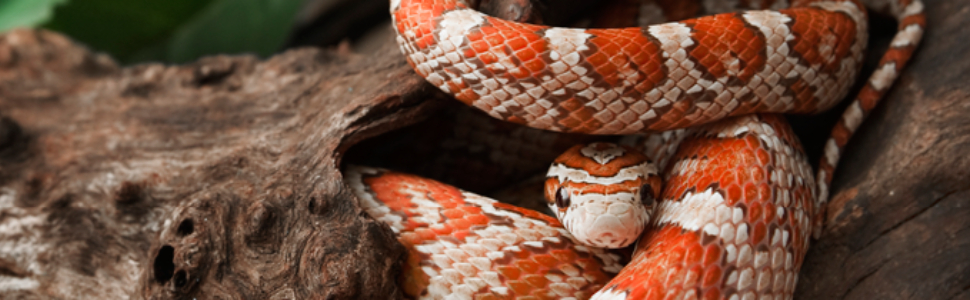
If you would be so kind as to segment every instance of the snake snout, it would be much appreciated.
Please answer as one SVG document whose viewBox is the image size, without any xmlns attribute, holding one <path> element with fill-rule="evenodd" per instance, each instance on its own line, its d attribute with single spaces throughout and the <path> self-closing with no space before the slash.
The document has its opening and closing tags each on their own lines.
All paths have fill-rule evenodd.
<svg viewBox="0 0 970 300">
<path fill-rule="evenodd" d="M 649 214 L 646 207 L 635 201 L 611 199 L 607 201 L 600 199 L 590 199 L 574 206 L 575 210 L 570 212 L 569 216 L 570 220 L 566 221 L 567 228 L 581 243 L 591 246 L 605 248 L 623 248 L 635 242 L 644 229 L 649 218 Z"/>
<path fill-rule="evenodd" d="M 615 216 L 609 215 L 605 215 L 597 218 L 592 226 L 589 230 L 589 236 L 593 245 L 606 248 L 620 248 L 628 245 L 635 240 L 639 233 L 632 229 L 636 229 L 625 225 L 624 222 Z"/>
</svg>

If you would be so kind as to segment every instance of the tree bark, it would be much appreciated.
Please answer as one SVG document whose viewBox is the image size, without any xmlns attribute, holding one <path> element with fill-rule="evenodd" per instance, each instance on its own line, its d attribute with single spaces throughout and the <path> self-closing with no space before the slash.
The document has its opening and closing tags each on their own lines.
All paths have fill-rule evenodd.
<svg viewBox="0 0 970 300">
<path fill-rule="evenodd" d="M 970 85 L 970 45 L 965 28 L 970 27 L 970 3 L 963 1 L 943 1 L 925 0 L 928 28 L 914 57 L 890 92 L 853 138 L 837 170 L 823 235 L 810 247 L 799 281 L 795 299 L 970 299 L 970 155 Z"/>
<path fill-rule="evenodd" d="M 262 62 L 253 57 L 210 57 L 185 66 L 143 65 L 121 68 L 104 55 L 93 54 L 54 32 L 20 30 L 0 36 L 0 258 L 0 298 L 68 298 L 72 299 L 175 298 L 289 299 L 298 298 L 383 299 L 401 296 L 396 281 L 405 251 L 386 226 L 367 217 L 344 186 L 338 168 L 341 150 L 368 136 L 418 120 L 437 103 L 425 100 L 426 86 L 391 46 L 372 57 L 311 49 L 289 51 Z"/>
</svg>

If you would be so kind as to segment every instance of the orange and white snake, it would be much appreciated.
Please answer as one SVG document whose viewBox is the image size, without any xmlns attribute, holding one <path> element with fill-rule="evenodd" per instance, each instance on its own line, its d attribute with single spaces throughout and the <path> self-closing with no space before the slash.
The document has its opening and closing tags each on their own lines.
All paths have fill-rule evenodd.
<svg viewBox="0 0 970 300">
<path fill-rule="evenodd" d="M 546 181 L 547 200 L 562 222 L 535 212 L 504 204 L 428 179 L 381 169 L 349 166 L 344 176 L 370 215 L 389 224 L 410 251 L 403 285 L 408 296 L 432 299 L 593 298 L 604 299 L 791 299 L 811 234 L 818 234 L 833 170 L 845 143 L 893 82 L 916 48 L 926 24 L 920 0 L 869 1 L 871 7 L 888 11 L 899 21 L 899 30 L 876 69 L 833 130 L 815 178 L 798 141 L 782 117 L 768 113 L 814 113 L 827 109 L 846 96 L 859 70 L 867 41 L 867 13 L 861 2 L 846 0 L 760 1 L 701 1 L 705 11 L 723 13 L 693 19 L 635 28 L 611 29 L 570 29 L 518 23 L 486 16 L 455 0 L 391 0 L 391 12 L 402 52 L 418 74 L 459 100 L 499 119 L 554 131 L 606 134 L 651 133 L 640 142 L 647 156 L 622 145 L 596 144 L 576 146 L 554 162 Z M 630 263 L 623 267 L 624 256 L 610 249 L 632 244 L 638 238 Z M 666 2 L 658 0 L 641 8 L 641 19 L 649 19 Z M 730 11 L 739 8 L 771 10 Z"/>
</svg>

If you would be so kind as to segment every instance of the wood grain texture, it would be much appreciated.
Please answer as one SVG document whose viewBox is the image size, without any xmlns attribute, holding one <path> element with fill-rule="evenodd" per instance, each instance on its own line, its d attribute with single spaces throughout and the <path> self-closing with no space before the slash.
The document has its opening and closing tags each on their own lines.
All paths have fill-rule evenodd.
<svg viewBox="0 0 970 300">
<path fill-rule="evenodd" d="M 143 65 L 121 68 L 105 55 L 95 54 L 52 32 L 19 30 L 0 36 L 0 211 L 0 298 L 124 299 L 128 297 L 158 299 L 201 299 L 386 298 L 401 294 L 396 282 L 404 252 L 387 227 L 366 217 L 344 185 L 338 169 L 342 147 L 371 135 L 418 120 L 435 102 L 425 101 L 423 83 L 397 55 L 397 49 L 389 48 L 377 59 L 314 49 L 293 50 L 262 62 L 251 56 L 211 57 L 183 66 Z"/>
<path fill-rule="evenodd" d="M 928 23 L 926 35 L 915 56 L 885 99 L 853 138 L 836 172 L 824 233 L 808 252 L 795 299 L 970 299 L 970 180 L 970 121 L 970 94 L 965 83 L 970 81 L 970 44 L 963 29 L 970 25 L 970 3 L 958 1 L 929 1 L 925 2 Z"/>
</svg>

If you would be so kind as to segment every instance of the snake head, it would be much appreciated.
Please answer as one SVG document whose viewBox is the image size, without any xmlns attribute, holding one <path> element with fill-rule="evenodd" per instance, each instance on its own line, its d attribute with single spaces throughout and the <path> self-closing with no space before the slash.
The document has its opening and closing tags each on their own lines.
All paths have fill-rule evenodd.
<svg viewBox="0 0 970 300">
<path fill-rule="evenodd" d="M 656 203 L 656 197 L 660 194 L 661 180 L 656 167 L 646 156 L 628 147 L 607 143 L 594 143 L 574 146 L 556 159 L 549 170 L 545 184 L 545 194 L 547 203 L 567 229 L 579 242 L 591 246 L 606 248 L 620 248 L 625 247 L 636 241 L 649 222 Z"/>
</svg>

